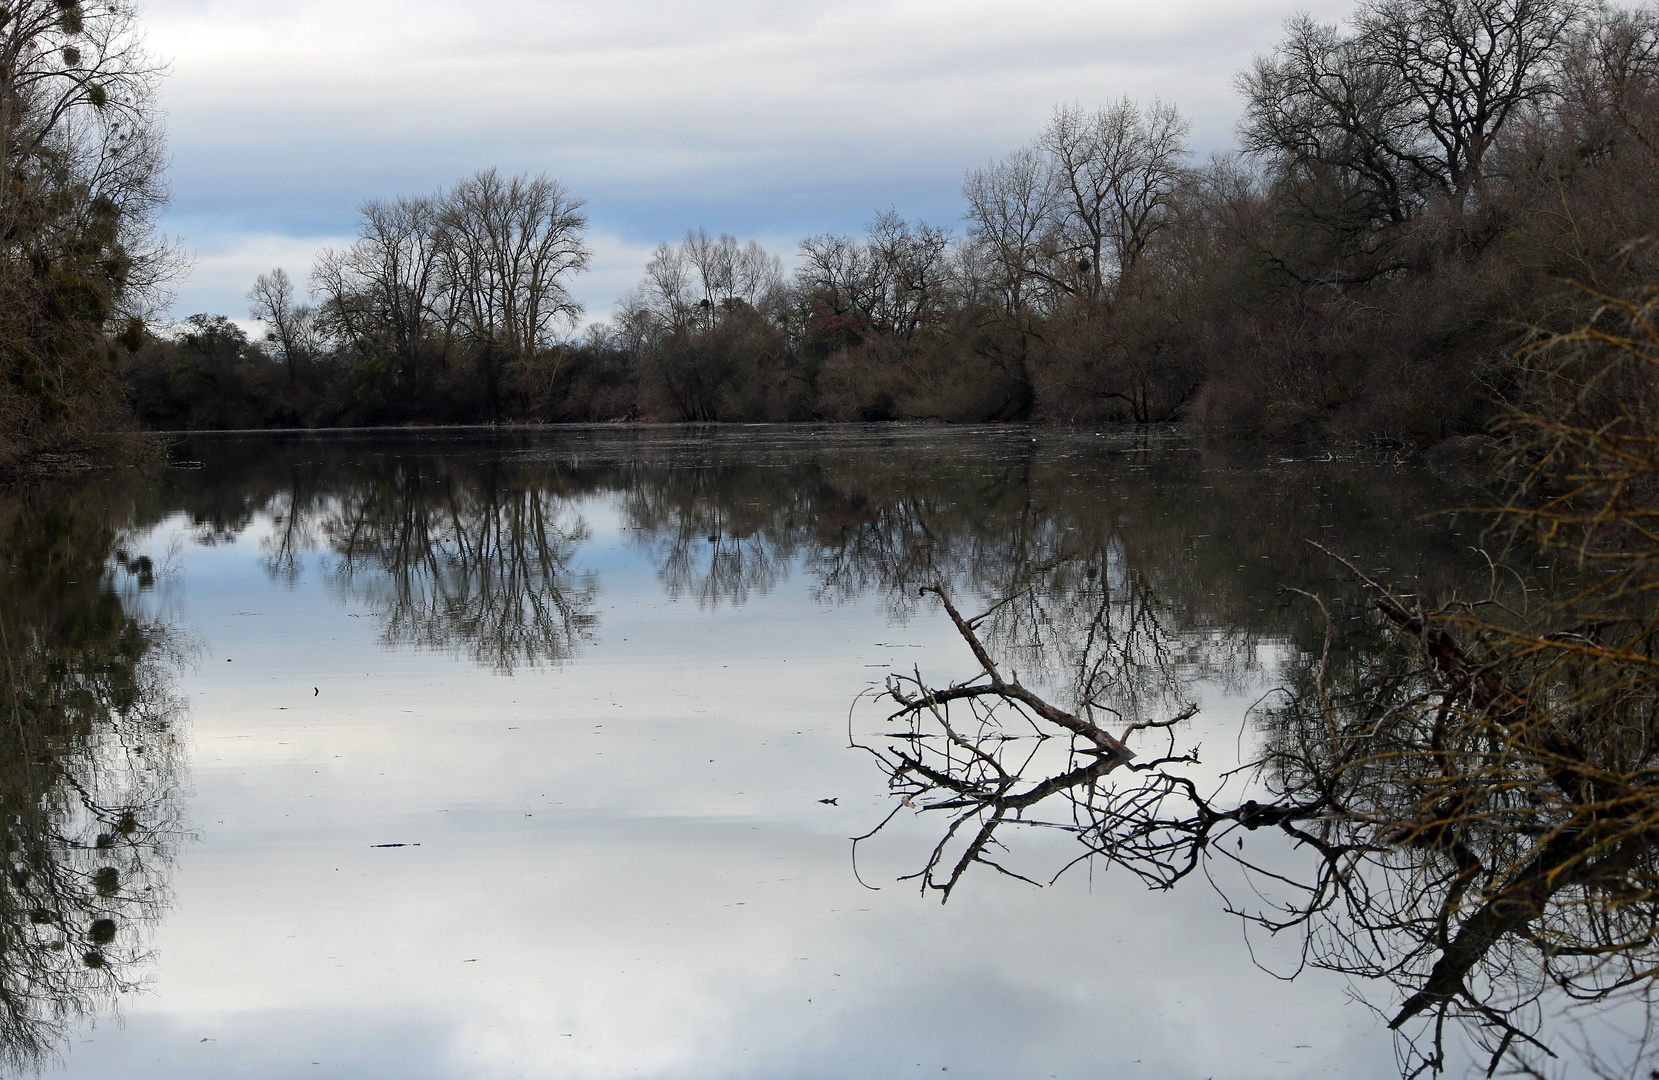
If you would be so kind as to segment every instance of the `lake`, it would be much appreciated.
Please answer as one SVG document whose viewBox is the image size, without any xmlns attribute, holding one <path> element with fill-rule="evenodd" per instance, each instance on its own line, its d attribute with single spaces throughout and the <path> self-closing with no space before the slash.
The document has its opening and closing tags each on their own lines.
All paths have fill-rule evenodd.
<svg viewBox="0 0 1659 1080">
<path fill-rule="evenodd" d="M 1261 778 L 1229 772 L 1257 755 L 1275 705 L 1319 663 L 1360 664 L 1383 633 L 1355 571 L 1409 594 L 1446 595 L 1480 567 L 1478 522 L 1430 514 L 1472 494 L 1386 459 L 1302 460 L 1208 446 L 1180 434 L 877 425 L 193 436 L 161 475 L 102 474 L 0 495 L 8 561 L 0 619 L 14 694 L 2 774 L 10 874 L 0 907 L 0 1037 L 10 1072 L 89 1077 L 1138 1077 L 1398 1077 L 1394 986 L 1320 968 L 1317 932 L 1269 933 L 1246 919 L 1267 871 L 1294 877 L 1307 854 L 1277 829 L 1246 828 L 1146 856 L 1093 845 L 1105 808 L 1142 774 L 1123 769 L 1070 776 L 1105 759 L 1061 730 L 993 711 L 938 730 L 925 710 L 893 722 L 890 676 L 943 688 L 981 670 L 931 585 L 967 615 L 1004 672 L 1067 711 L 1087 696 L 1103 729 L 1195 715 L 1135 734 L 1138 761 L 1163 754 L 1200 788 L 1249 795 Z M 1049 787 L 992 814 L 977 794 L 998 778 Z"/>
</svg>

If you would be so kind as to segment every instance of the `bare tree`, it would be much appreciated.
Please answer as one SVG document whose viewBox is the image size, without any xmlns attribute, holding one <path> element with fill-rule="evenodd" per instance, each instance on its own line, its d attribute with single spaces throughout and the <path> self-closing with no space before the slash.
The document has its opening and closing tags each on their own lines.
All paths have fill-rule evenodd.
<svg viewBox="0 0 1659 1080">
<path fill-rule="evenodd" d="M 566 287 L 569 277 L 587 267 L 592 254 L 583 237 L 588 223 L 578 201 L 562 185 L 544 175 L 503 178 L 492 168 L 460 182 L 444 195 L 435 225 L 447 277 L 445 282 L 459 327 L 483 376 L 492 413 L 499 410 L 501 374 L 506 363 L 527 360 L 553 343 L 552 330 L 563 323 L 573 324 L 582 309 Z"/>
<path fill-rule="evenodd" d="M 316 318 L 319 331 L 364 359 L 390 359 L 399 387 L 409 392 L 447 365 L 453 336 L 453 317 L 444 286 L 441 239 L 436 228 L 437 207 L 431 198 L 403 198 L 388 202 L 372 200 L 359 207 L 358 240 L 344 252 L 323 251 L 312 271 L 312 291 L 321 300 Z"/>
<path fill-rule="evenodd" d="M 1054 256 L 1064 261 L 1051 272 L 1056 283 L 1066 282 L 1091 300 L 1099 296 L 1107 283 L 1130 272 L 1152 236 L 1165 224 L 1167 208 L 1182 173 L 1190 125 L 1174 107 L 1156 99 L 1144 108 L 1127 98 L 1089 113 L 1076 105 L 1058 107 L 1036 145 L 1047 158 L 1056 204 L 1063 208 L 1049 239 Z M 1114 263 L 1108 275 L 1106 260 Z"/>
<path fill-rule="evenodd" d="M 878 303 L 879 278 L 872 255 L 864 244 L 854 237 L 841 234 L 825 234 L 806 238 L 799 246 L 802 263 L 795 272 L 796 283 L 803 292 L 833 317 L 871 322 Z"/>
<path fill-rule="evenodd" d="M 694 232 L 689 232 L 681 248 L 681 256 L 695 271 L 701 290 L 699 305 L 706 312 L 740 303 L 757 308 L 768 299 L 781 284 L 782 274 L 781 259 L 765 250 L 753 239 L 741 247 L 733 236 L 722 234 L 716 241 L 700 228 Z"/>
<path fill-rule="evenodd" d="M 923 222 L 910 223 L 891 209 L 881 213 L 867 226 L 867 246 L 876 275 L 872 314 L 877 327 L 900 341 L 911 342 L 926 328 L 938 325 L 952 285 L 953 264 L 949 257 L 953 238 L 946 229 Z"/>
<path fill-rule="evenodd" d="M 285 365 L 290 386 L 295 382 L 297 366 L 309 360 L 315 350 L 314 333 L 314 313 L 310 306 L 296 302 L 292 281 L 286 271 L 279 267 L 266 274 L 259 275 L 247 295 L 251 304 L 250 316 L 268 326 L 267 339 L 276 346 L 280 358 Z"/>
<path fill-rule="evenodd" d="M 826 235 L 809 238 L 799 245 L 803 263 L 796 271 L 797 287 L 834 316 L 856 319 L 874 335 L 909 343 L 926 327 L 936 325 L 943 306 L 954 286 L 953 238 L 948 230 L 922 222 L 911 223 L 891 209 L 878 214 L 866 227 L 864 241 L 844 235 Z"/>
<path fill-rule="evenodd" d="M 774 299 L 782 284 L 782 261 L 753 240 L 743 244 L 727 233 L 713 239 L 703 228 L 688 231 L 681 245 L 659 244 L 647 266 L 643 283 L 629 301 L 666 329 L 711 328 L 723 313 L 740 304 L 757 309 Z"/>
<path fill-rule="evenodd" d="M 1409 157 L 1414 166 L 1435 180 L 1458 206 L 1464 205 L 1482 181 L 1482 161 L 1502 128 L 1522 109 L 1557 93 L 1559 54 L 1583 10 L 1578 0 L 1371 0 L 1361 8 L 1356 24 L 1359 41 L 1370 62 L 1394 74 L 1407 95 L 1403 113 L 1420 136 Z"/>
<path fill-rule="evenodd" d="M 1272 164 L 1282 177 L 1302 186 L 1299 198 L 1318 215 L 1360 228 L 1403 221 L 1419 212 L 1428 193 L 1439 192 L 1462 209 L 1480 185 L 1484 158 L 1503 128 L 1523 110 L 1556 94 L 1559 80 L 1559 55 L 1582 14 L 1578 0 L 1371 0 L 1360 7 L 1351 33 L 1300 14 L 1287 23 L 1285 40 L 1238 79 L 1247 104 L 1240 130 L 1242 150 Z"/>
<path fill-rule="evenodd" d="M 1630 10 L 1615 9 L 1599 13 L 1572 36 L 1562 67 L 1563 89 L 1568 105 L 1566 118 L 1582 126 L 1580 145 L 1598 157 L 1630 135 L 1642 146 L 1649 161 L 1659 159 L 1659 131 L 1653 121 L 1655 96 L 1659 89 L 1659 10 L 1649 7 Z"/>
<path fill-rule="evenodd" d="M 556 346 L 556 329 L 574 323 L 582 308 L 568 291 L 569 278 L 587 266 L 592 254 L 585 242 L 586 216 L 563 186 L 544 176 L 503 178 L 493 169 L 478 173 L 437 196 L 366 202 L 360 209 L 359 240 L 344 252 L 324 251 L 312 272 L 312 291 L 321 298 L 316 320 L 321 331 L 365 360 L 388 366 L 395 374 L 388 389 L 400 392 L 429 391 L 449 374 L 451 362 L 463 354 L 477 370 L 490 416 L 500 414 L 504 378 L 513 371 L 544 387 L 556 379 L 562 354 Z"/>
<path fill-rule="evenodd" d="M 621 323 L 642 373 L 646 408 L 666 408 L 680 420 L 757 419 L 798 394 L 798 380 L 787 361 L 788 345 L 782 328 L 786 318 L 781 260 L 753 240 L 743 243 L 727 233 L 714 238 L 701 228 L 688 231 L 682 244 L 657 246 L 640 285 L 622 300 Z"/>
<path fill-rule="evenodd" d="M 1044 159 L 1035 149 L 1023 148 L 988 166 L 970 171 L 962 184 L 971 241 L 988 252 L 996 290 L 1006 316 L 1017 323 L 1027 319 L 1034 304 L 1048 292 L 1042 269 L 1045 233 L 1052 227 L 1056 193 L 1050 183 Z"/>
<path fill-rule="evenodd" d="M 1246 105 L 1239 131 L 1242 151 L 1267 162 L 1303 209 L 1345 228 L 1364 230 L 1380 224 L 1406 221 L 1420 207 L 1424 179 L 1413 158 L 1419 136 L 1406 109 L 1407 93 L 1396 72 L 1375 62 L 1357 39 L 1301 14 L 1287 22 L 1285 39 L 1270 56 L 1259 57 L 1237 80 Z"/>
</svg>

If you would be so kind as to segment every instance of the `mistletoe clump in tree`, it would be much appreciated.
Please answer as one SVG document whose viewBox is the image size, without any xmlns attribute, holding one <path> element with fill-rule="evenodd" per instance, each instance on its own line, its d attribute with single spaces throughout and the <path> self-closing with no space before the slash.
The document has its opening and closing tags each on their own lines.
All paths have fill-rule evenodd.
<svg viewBox="0 0 1659 1080">
<path fill-rule="evenodd" d="M 12 459 L 110 428 L 118 403 L 112 359 L 122 337 L 134 346 L 170 263 L 168 248 L 154 232 L 154 218 L 165 200 L 162 141 L 154 95 L 161 68 L 142 48 L 134 6 L 121 0 L 85 5 L 74 0 L 6 0 L 0 3 L 0 457 Z"/>
</svg>

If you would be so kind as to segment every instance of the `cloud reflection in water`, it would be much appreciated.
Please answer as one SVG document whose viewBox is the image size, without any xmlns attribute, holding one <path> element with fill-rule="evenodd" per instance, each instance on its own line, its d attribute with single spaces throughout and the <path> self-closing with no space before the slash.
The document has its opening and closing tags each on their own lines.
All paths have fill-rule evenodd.
<svg viewBox="0 0 1659 1080">
<path fill-rule="evenodd" d="M 883 782 L 844 744 L 851 697 L 895 668 L 955 669 L 962 646 L 913 587 L 939 573 L 961 594 L 988 598 L 1039 586 L 1040 605 L 1010 606 L 988 633 L 1028 680 L 1063 696 L 1093 677 L 1076 639 L 1103 587 L 1142 582 L 1119 611 L 1119 651 L 1145 668 L 1112 705 L 1127 715 L 1160 707 L 1178 690 L 1201 698 L 1204 745 L 1231 748 L 1241 711 L 1280 659 L 1319 639 L 1320 625 L 1275 597 L 1278 582 L 1327 578 L 1330 570 L 1283 538 L 1304 525 L 1425 583 L 1455 573 L 1457 542 L 1408 536 L 1398 523 L 1424 502 L 1427 479 L 1382 470 L 1358 484 L 1349 465 L 1263 471 L 1167 442 L 1132 445 L 1063 433 L 982 435 L 875 428 L 819 433 L 756 428 L 712 436 L 677 430 L 522 435 L 200 440 L 183 452 L 207 467 L 171 476 L 137 511 L 158 550 L 174 535 L 219 537 L 180 556 L 180 618 L 203 636 L 207 658 L 185 684 L 196 714 L 191 814 L 204 836 L 179 867 L 180 908 L 159 929 L 159 992 L 131 1003 L 124 1032 L 100 1028 L 69 1060 L 73 1075 L 199 1075 L 259 1056 L 362 1076 L 595 1076 L 1098 1075 L 1103 1068 L 1165 1076 L 1298 1075 L 1340 1064 L 1345 1075 L 1392 1076 L 1386 1040 L 1329 978 L 1285 987 L 1263 980 L 1235 923 L 1201 890 L 1156 896 L 1122 875 L 1079 876 L 1042 891 L 985 877 L 939 908 L 896 880 L 931 843 L 926 822 L 904 820 L 858 862 L 871 893 L 851 876 L 847 842 L 887 812 Z M 343 1019 L 274 1037 L 300 1009 L 321 1009 Z M 1069 837 L 1034 838 L 1033 857 L 1069 859 Z"/>
</svg>

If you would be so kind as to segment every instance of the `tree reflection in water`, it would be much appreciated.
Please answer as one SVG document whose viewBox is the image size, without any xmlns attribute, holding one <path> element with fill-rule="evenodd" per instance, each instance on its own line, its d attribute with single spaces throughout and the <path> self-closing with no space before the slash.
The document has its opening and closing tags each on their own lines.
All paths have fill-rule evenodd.
<svg viewBox="0 0 1659 1080">
<path fill-rule="evenodd" d="M 206 461 L 206 468 L 177 473 L 138 516 L 155 521 L 181 507 L 202 540 L 233 536 L 264 516 L 267 567 L 278 580 L 293 580 L 305 553 L 325 550 L 344 592 L 385 616 L 396 638 L 478 657 L 492 667 L 568 657 L 592 629 L 593 581 L 571 561 L 589 530 L 582 516 L 585 501 L 614 505 L 628 536 L 647 551 L 668 594 L 709 606 L 745 604 L 795 574 L 807 579 L 812 598 L 829 606 L 875 595 L 900 622 L 917 613 L 916 587 L 941 577 L 960 595 L 1029 597 L 994 616 L 985 633 L 1027 675 L 1064 669 L 1074 677 L 1103 586 L 1111 586 L 1112 628 L 1126 644 L 1178 650 L 1147 667 L 1142 692 L 1170 697 L 1166 666 L 1242 681 L 1252 676 L 1261 643 L 1289 640 L 1310 648 L 1318 621 L 1272 597 L 1287 580 L 1315 588 L 1338 570 L 1285 536 L 1317 535 L 1344 552 L 1362 551 L 1425 590 L 1465 572 L 1459 539 L 1399 527 L 1445 496 L 1423 475 L 1336 462 L 1270 470 L 1153 435 L 1137 440 L 983 435 L 875 428 L 829 437 L 821 432 L 647 430 L 454 436 L 432 441 L 364 436 L 278 440 L 230 437 L 185 444 L 180 453 Z M 1182 633 L 1152 635 L 1152 611 Z M 497 550 L 507 572 L 495 581 L 486 555 Z"/>
<path fill-rule="evenodd" d="M 1354 976 L 1397 1033 L 1404 1076 L 1448 1068 L 1447 1039 L 1459 1032 L 1484 1054 L 1491 1072 L 1505 1065 L 1532 1075 L 1557 1051 L 1542 1032 L 1565 1005 L 1648 1004 L 1659 960 L 1659 789 L 1648 718 L 1612 708 L 1589 717 L 1555 655 L 1548 675 L 1513 657 L 1499 666 L 1458 640 L 1447 611 L 1424 614 L 1378 587 L 1377 618 L 1394 626 L 1395 640 L 1338 677 L 1328 650 L 1302 656 L 1258 720 L 1265 739 L 1258 758 L 1218 781 L 1202 782 L 1197 751 L 1177 752 L 1177 732 L 1196 707 L 1136 720 L 1093 692 L 1116 670 L 1131 682 L 1144 676 L 1107 645 L 1071 711 L 1059 708 L 1001 670 L 978 634 L 991 613 L 968 620 L 934 587 L 980 667 L 975 678 L 937 688 L 916 675 L 890 677 L 881 696 L 897 706 L 881 735 L 854 741 L 877 761 L 896 800 L 891 814 L 854 849 L 906 810 L 945 817 L 943 834 L 912 879 L 946 899 L 975 865 L 1032 882 L 1005 854 L 1015 829 L 1061 830 L 1077 838 L 1078 851 L 1049 881 L 1081 862 L 1099 861 L 1165 890 L 1193 877 L 1243 884 L 1226 908 L 1256 927 L 1301 936 L 1301 964 Z M 1242 832 L 1265 828 L 1291 843 L 1246 846 Z"/>
<path fill-rule="evenodd" d="M 883 694 L 900 706 L 888 719 L 904 729 L 884 732 L 885 745 L 857 744 L 875 756 L 899 802 L 877 831 L 906 807 L 922 811 L 947 810 L 950 823 L 921 870 L 900 880 L 919 879 L 924 890 L 938 890 L 945 902 L 969 868 L 977 864 L 1026 881 L 1032 880 L 992 859 L 989 853 L 1004 846 L 995 835 L 1006 825 L 1086 832 L 1115 813 L 1102 804 L 1114 794 L 1097 783 L 1120 766 L 1142 771 L 1197 760 L 1191 755 L 1170 755 L 1139 763 L 1125 740 L 1146 729 L 1172 729 L 1198 712 L 1191 704 L 1166 720 L 1130 723 L 1122 736 L 1112 736 L 1097 720 L 1097 713 L 1120 715 L 1112 706 L 1085 697 L 1077 712 L 1060 709 L 1023 685 L 1016 674 L 1006 677 L 980 640 L 978 630 L 992 613 L 964 620 L 941 586 L 921 590 L 936 594 L 981 666 L 977 678 L 942 688 L 928 687 L 919 676 L 890 675 Z M 952 720 L 951 704 L 961 702 L 969 715 Z M 1059 735 L 1051 727 L 1070 735 L 1059 747 L 1048 744 Z M 1047 802 L 1042 814 L 1026 814 Z"/>
<path fill-rule="evenodd" d="M 1228 860 L 1280 905 L 1238 909 L 1247 916 L 1305 937 L 1308 962 L 1399 984 L 1390 1019 L 1421 991 L 1431 994 L 1401 1025 L 1429 1028 L 1423 1058 L 1439 1062 L 1438 1026 L 1465 1018 L 1513 1058 L 1537 1029 L 1513 972 L 1499 1003 L 1484 985 L 1509 965 L 1540 988 L 1570 953 L 1523 940 L 1531 927 L 1507 925 L 1447 993 L 1433 970 L 1484 898 L 1525 894 L 1509 882 L 1541 838 L 1567 827 L 1540 810 L 1529 823 L 1448 846 L 1425 815 L 1459 790 L 1440 769 L 1447 729 L 1429 713 L 1394 712 L 1386 737 L 1369 731 L 1378 701 L 1434 701 L 1469 690 L 1407 647 L 1378 653 L 1386 619 L 1329 584 L 1349 572 L 1291 537 L 1318 536 L 1343 553 L 1365 552 L 1367 573 L 1425 598 L 1447 594 L 1470 575 L 1464 540 L 1400 527 L 1445 498 L 1424 475 L 1337 461 L 1275 469 L 1156 440 L 910 435 L 879 430 L 845 437 L 635 432 L 439 448 L 351 439 L 249 444 L 244 467 L 214 472 L 223 448 L 178 496 L 203 534 L 233 533 L 263 509 L 275 526 L 265 542 L 272 573 L 292 576 L 300 553 L 320 548 L 337 589 L 379 616 L 383 643 L 455 651 L 499 672 L 571 658 L 596 627 L 597 583 L 577 562 L 589 534 L 583 500 L 608 500 L 630 540 L 646 550 L 667 593 L 709 606 L 744 604 L 798 574 L 827 606 L 874 594 L 901 623 L 919 612 L 918 586 L 940 584 L 949 595 L 1006 598 L 972 628 L 1006 685 L 944 700 L 916 672 L 891 737 L 870 743 L 899 800 L 949 820 L 917 878 L 944 897 L 984 866 L 1044 881 L 1004 848 L 1018 829 L 1064 830 L 1081 858 L 1115 864 L 1166 888 Z M 1289 687 L 1256 713 L 1270 739 L 1258 770 L 1216 790 L 1181 745 L 1186 692 L 1196 678 L 1238 690 L 1269 676 Z M 1285 581 L 1326 592 L 1332 616 L 1279 591 Z M 1238 848 L 1245 832 L 1266 827 L 1294 843 Z M 1013 686 L 1041 686 L 1056 708 L 1006 692 Z M 1486 795 L 1463 803 L 1495 822 L 1507 821 Z M 1409 735 L 1412 754 L 1381 748 Z M 1113 742 L 1128 739 L 1140 755 L 1129 759 Z"/>
<path fill-rule="evenodd" d="M 77 1020 L 115 1006 L 119 995 L 144 984 L 147 928 L 165 912 L 174 848 L 181 835 L 179 722 L 183 708 L 172 691 L 180 650 L 166 627 L 138 615 L 137 594 L 155 583 L 149 559 L 127 557 L 106 507 L 106 491 L 55 489 L 17 493 L 0 502 L 0 533 L 8 561 L 0 581 L 0 833 L 4 862 L 0 891 L 0 1061 L 8 1070 L 36 1070 L 61 1049 Z"/>
<path fill-rule="evenodd" d="M 338 557 L 334 572 L 340 588 L 380 613 L 382 642 L 461 653 L 480 665 L 508 675 L 517 667 L 569 660 L 596 627 L 594 577 L 571 569 L 577 548 L 590 537 L 588 527 L 567 496 L 535 472 L 504 469 L 494 462 L 471 476 L 423 469 L 419 460 L 386 470 L 349 489 L 327 509 L 316 530 Z"/>
<path fill-rule="evenodd" d="M 682 470 L 656 469 L 636 476 L 637 483 L 624 494 L 624 511 L 634 533 L 649 549 L 666 594 L 672 599 L 691 598 L 701 609 L 716 609 L 723 603 L 739 607 L 766 593 L 788 577 L 790 564 L 799 551 L 799 532 L 794 514 L 771 498 L 735 506 L 731 493 L 743 490 L 741 471 L 729 467 Z M 800 523 L 811 519 L 810 506 L 799 516 Z M 780 511 L 787 526 L 778 529 Z"/>
</svg>

